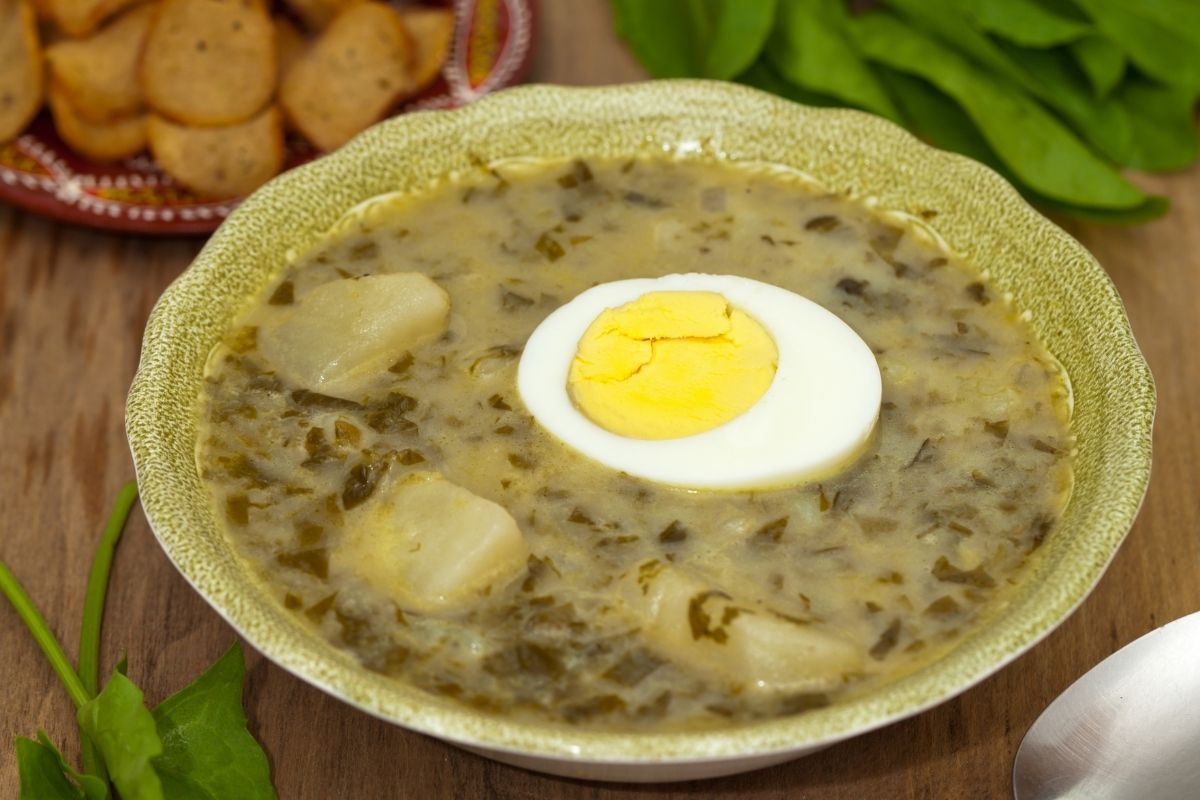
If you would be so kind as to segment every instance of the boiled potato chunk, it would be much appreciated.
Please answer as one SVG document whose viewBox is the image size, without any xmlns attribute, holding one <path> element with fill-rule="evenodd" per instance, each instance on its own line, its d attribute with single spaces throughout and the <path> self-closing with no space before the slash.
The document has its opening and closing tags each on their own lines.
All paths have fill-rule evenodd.
<svg viewBox="0 0 1200 800">
<path fill-rule="evenodd" d="M 419 273 L 397 273 L 338 280 L 318 286 L 259 329 L 258 349 L 280 376 L 308 390 L 355 401 L 407 351 L 445 331 L 450 304 L 446 292 L 427 276 Z"/>
<path fill-rule="evenodd" d="M 825 691 L 840 685 L 846 675 L 858 671 L 862 660 L 855 645 L 816 625 L 790 619 L 760 607 L 737 603 L 732 597 L 682 570 L 655 559 L 641 563 L 621 578 L 621 592 L 628 611 L 639 626 L 648 647 L 682 668 L 729 685 L 732 689 L 752 693 L 787 693 Z"/>
<path fill-rule="evenodd" d="M 347 515 L 346 535 L 331 561 L 331 568 L 354 575 L 377 591 L 392 598 L 402 609 L 431 614 L 452 614 L 469 609 L 494 590 L 502 589 L 524 570 L 530 551 L 514 518 L 502 507 L 433 473 L 418 473 L 379 489 L 371 500 Z"/>
</svg>

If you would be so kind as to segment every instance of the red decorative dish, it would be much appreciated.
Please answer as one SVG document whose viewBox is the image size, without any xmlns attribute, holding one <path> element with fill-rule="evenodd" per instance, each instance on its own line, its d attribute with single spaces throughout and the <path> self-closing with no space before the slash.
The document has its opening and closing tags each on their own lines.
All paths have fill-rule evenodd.
<svg viewBox="0 0 1200 800">
<path fill-rule="evenodd" d="M 159 170 L 147 153 L 113 164 L 95 163 L 72 152 L 58 136 L 48 112 L 43 111 L 20 137 L 0 147 L 0 200 L 47 217 L 101 229 L 146 234 L 202 234 L 212 232 L 238 203 L 237 199 L 214 201 L 196 197 Z M 438 80 L 419 96 L 401 107 L 400 111 L 458 107 L 488 93 L 520 82 L 531 58 L 534 29 L 533 0 L 454 0 L 456 27 L 453 44 Z M 287 168 L 313 159 L 318 154 L 302 140 L 288 141 Z"/>
</svg>

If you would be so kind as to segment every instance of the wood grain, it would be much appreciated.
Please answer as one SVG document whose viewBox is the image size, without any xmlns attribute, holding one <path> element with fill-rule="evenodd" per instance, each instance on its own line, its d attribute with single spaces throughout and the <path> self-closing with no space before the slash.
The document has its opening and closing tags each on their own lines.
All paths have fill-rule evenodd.
<svg viewBox="0 0 1200 800">
<path fill-rule="evenodd" d="M 1175 210 L 1163 221 L 1128 229 L 1075 225 L 1070 228 L 1106 265 L 1128 306 L 1135 330 L 1159 383 L 1155 476 L 1140 518 L 1098 589 L 1049 640 L 980 686 L 925 714 L 778 768 L 715 781 L 659 787 L 616 786 L 563 780 L 509 768 L 373 719 L 320 693 L 251 652 L 246 704 L 251 726 L 269 753 L 281 798 L 684 798 L 991 798 L 1008 796 L 1011 761 L 1024 730 L 1048 703 L 1085 670 L 1122 645 L 1162 623 L 1200 608 L 1200 424 L 1200 361 L 1193 344 L 1200 326 L 1200 168 L 1144 181 L 1148 187 L 1170 196 Z M 122 431 L 123 398 L 134 373 L 142 329 L 153 301 L 199 250 L 201 241 L 136 239 L 67 228 L 0 205 L 0 537 L 0 554 L 21 578 L 71 652 L 77 639 L 88 560 L 113 493 L 133 474 Z M 128 653 L 130 674 L 155 702 L 193 678 L 226 648 L 235 635 L 184 582 L 162 555 L 140 514 L 136 512 L 117 555 L 106 619 L 103 670 Z M 76 758 L 73 709 L 13 612 L 0 606 L 0 794 L 15 797 L 18 782 L 10 737 L 44 728 Z M 604 0 L 543 0 L 534 79 L 562 83 L 608 83 L 641 78 L 643 74 L 613 36 Z"/>
</svg>

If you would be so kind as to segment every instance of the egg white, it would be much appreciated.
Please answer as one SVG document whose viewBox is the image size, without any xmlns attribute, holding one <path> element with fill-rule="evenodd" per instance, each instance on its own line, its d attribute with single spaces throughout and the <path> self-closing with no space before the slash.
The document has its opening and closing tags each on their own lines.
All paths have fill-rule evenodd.
<svg viewBox="0 0 1200 800">
<path fill-rule="evenodd" d="M 737 276 L 691 273 L 605 283 L 586 290 L 550 314 L 529 337 L 519 364 L 517 382 L 521 398 L 535 419 L 550 433 L 579 452 L 614 469 L 660 483 L 695 489 L 749 489 L 772 488 L 820 479 L 839 472 L 857 459 L 871 438 L 879 413 L 883 385 L 875 356 L 863 340 L 839 317 L 800 295 L 766 283 Z M 580 338 L 600 313 L 654 291 L 709 291 L 718 293 L 760 323 L 774 339 L 778 352 L 778 371 L 766 392 L 750 409 L 726 423 L 702 433 L 674 439 L 644 440 L 617 435 L 595 424 L 574 405 L 568 393 L 568 375 Z"/>
</svg>

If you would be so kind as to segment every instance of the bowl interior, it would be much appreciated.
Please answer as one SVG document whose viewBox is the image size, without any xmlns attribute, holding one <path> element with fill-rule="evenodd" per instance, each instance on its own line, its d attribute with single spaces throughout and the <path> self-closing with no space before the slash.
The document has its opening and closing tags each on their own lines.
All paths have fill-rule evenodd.
<svg viewBox="0 0 1200 800">
<path fill-rule="evenodd" d="M 203 596 L 258 649 L 288 670 L 370 713 L 466 745 L 554 758 L 630 763 L 715 759 L 805 749 L 869 730 L 953 696 L 1015 658 L 1058 625 L 1094 586 L 1131 525 L 1149 478 L 1154 387 L 1116 292 L 1102 269 L 1081 245 L 1029 207 L 1003 179 L 973 161 L 927 147 L 891 123 L 856 111 L 806 108 L 742 86 L 699 81 L 663 81 L 594 90 L 533 86 L 503 92 L 457 111 L 409 114 L 371 128 L 337 153 L 278 177 L 246 201 L 215 234 L 192 266 L 161 298 L 148 323 L 140 366 L 127 405 L 127 428 L 147 516 L 168 556 Z M 618 735 L 508 720 L 476 713 L 366 670 L 283 610 L 232 550 L 215 521 L 195 467 L 196 404 L 207 354 L 244 303 L 295 254 L 313 245 L 347 210 L 380 194 L 414 190 L 478 162 L 515 158 L 624 157 L 663 153 L 773 163 L 803 172 L 819 185 L 914 219 L 979 268 L 1022 310 L 1071 378 L 1078 449 L 1074 493 L 1059 529 L 1048 539 L 1025 582 L 1004 610 L 937 663 L 867 695 L 796 716 L 716 732 Z"/>
</svg>

